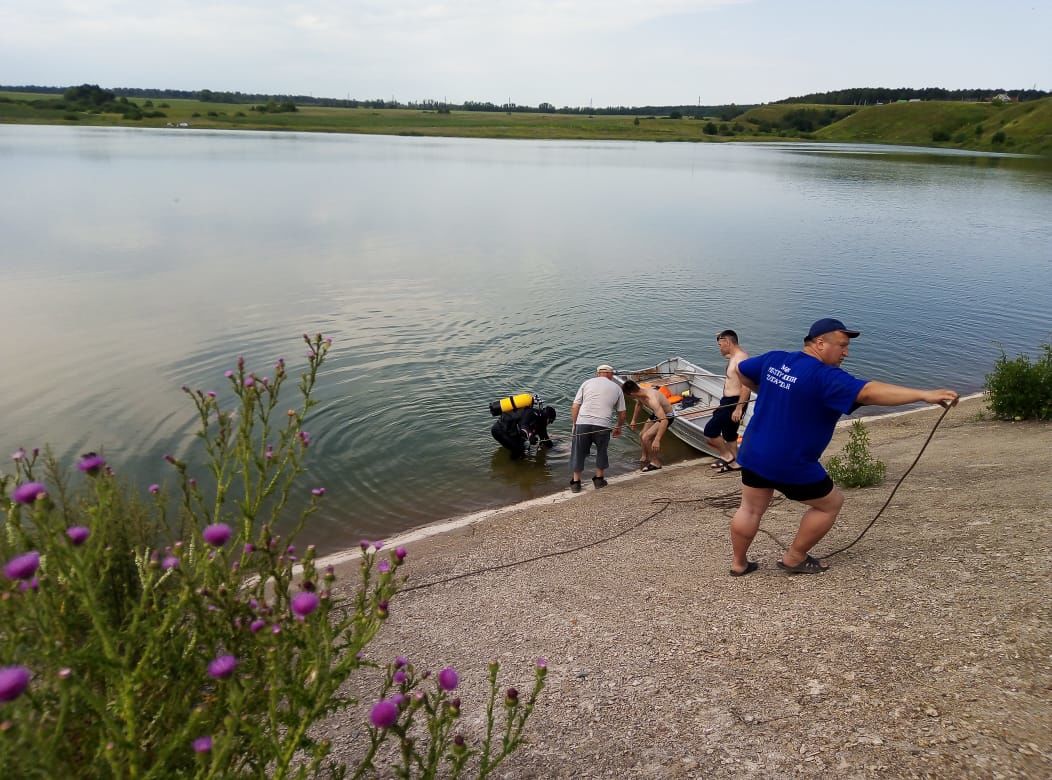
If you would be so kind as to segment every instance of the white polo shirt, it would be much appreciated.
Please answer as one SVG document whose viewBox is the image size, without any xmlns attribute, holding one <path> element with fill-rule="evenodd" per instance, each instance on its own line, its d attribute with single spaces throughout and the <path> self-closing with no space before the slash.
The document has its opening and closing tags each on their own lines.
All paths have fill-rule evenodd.
<svg viewBox="0 0 1052 780">
<path fill-rule="evenodd" d="M 580 387 L 572 403 L 581 405 L 575 423 L 594 425 L 604 427 L 610 427 L 612 415 L 616 412 L 626 411 L 626 405 L 623 393 L 619 385 L 615 382 L 602 376 L 598 376 L 586 380 Z"/>
</svg>

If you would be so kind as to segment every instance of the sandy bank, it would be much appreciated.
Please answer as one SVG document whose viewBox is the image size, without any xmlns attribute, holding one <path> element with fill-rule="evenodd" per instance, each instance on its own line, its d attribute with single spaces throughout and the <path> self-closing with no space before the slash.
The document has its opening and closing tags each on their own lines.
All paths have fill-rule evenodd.
<svg viewBox="0 0 1052 780">
<path fill-rule="evenodd" d="M 528 729 L 531 741 L 502 767 L 504 777 L 658 777 L 819 776 L 1052 777 L 1052 624 L 1051 613 L 1052 426 L 1046 423 L 1001 423 L 980 419 L 981 400 L 971 400 L 950 413 L 882 519 L 859 545 L 832 559 L 829 574 L 791 578 L 776 570 L 780 539 L 792 536 L 801 509 L 787 501 L 771 509 L 752 551 L 763 568 L 746 578 L 728 578 L 729 548 L 726 526 L 740 481 L 735 476 L 711 477 L 705 460 L 614 483 L 602 491 L 544 499 L 410 543 L 410 587 L 620 536 L 592 547 L 404 593 L 392 605 L 392 617 L 369 654 L 382 660 L 403 652 L 425 669 L 450 663 L 462 671 L 463 731 L 470 741 L 480 726 L 486 660 L 499 658 L 508 684 L 526 688 L 535 656 L 549 658 L 549 685 Z M 852 541 L 885 501 L 894 483 L 912 461 L 939 413 L 930 411 L 868 422 L 874 454 L 889 466 L 885 485 L 849 493 L 840 521 L 816 552 L 820 554 Z M 353 712 L 328 725 L 338 753 L 351 759 L 362 743 L 363 712 Z M 835 453 L 847 438 L 841 430 L 829 450 Z"/>
</svg>

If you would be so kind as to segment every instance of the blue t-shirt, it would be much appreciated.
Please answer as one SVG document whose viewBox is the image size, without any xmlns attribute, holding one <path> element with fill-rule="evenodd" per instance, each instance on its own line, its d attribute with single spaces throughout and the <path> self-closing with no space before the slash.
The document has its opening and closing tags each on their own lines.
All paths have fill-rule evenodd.
<svg viewBox="0 0 1052 780">
<path fill-rule="evenodd" d="M 757 385 L 757 399 L 753 416 L 745 432 L 738 459 L 742 466 L 770 480 L 794 484 L 806 484 L 823 480 L 827 474 L 818 460 L 831 440 L 839 416 L 855 410 L 857 396 L 867 381 L 854 377 L 838 367 L 828 365 L 804 352 L 773 351 L 742 361 L 738 367 L 739 372 Z"/>
</svg>

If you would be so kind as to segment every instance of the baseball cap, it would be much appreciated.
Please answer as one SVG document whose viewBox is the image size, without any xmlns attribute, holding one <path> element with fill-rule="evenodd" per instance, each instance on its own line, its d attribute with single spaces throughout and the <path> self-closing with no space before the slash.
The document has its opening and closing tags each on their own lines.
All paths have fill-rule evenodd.
<svg viewBox="0 0 1052 780">
<path fill-rule="evenodd" d="M 842 321 L 834 318 L 823 318 L 813 323 L 804 341 L 809 341 L 829 332 L 840 331 L 850 338 L 855 338 L 860 335 L 860 331 L 847 328 Z"/>
<path fill-rule="evenodd" d="M 598 372 L 609 372 L 614 373 L 614 368 L 610 365 L 605 363 L 598 366 L 596 370 L 598 374 Z"/>
</svg>

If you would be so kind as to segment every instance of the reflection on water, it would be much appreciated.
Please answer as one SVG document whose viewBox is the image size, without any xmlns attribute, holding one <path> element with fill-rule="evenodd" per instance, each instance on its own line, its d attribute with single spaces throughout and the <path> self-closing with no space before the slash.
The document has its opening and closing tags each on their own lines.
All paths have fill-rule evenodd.
<svg viewBox="0 0 1052 780">
<path fill-rule="evenodd" d="M 304 364 L 299 333 L 322 331 L 336 340 L 310 427 L 316 442 L 309 483 L 327 486 L 327 509 L 308 534 L 327 549 L 428 521 L 562 490 L 568 480 L 568 445 L 513 464 L 489 435 L 488 402 L 512 392 L 533 389 L 560 410 L 552 435 L 567 442 L 570 402 L 577 387 L 603 361 L 630 370 L 678 353 L 714 370 L 723 368 L 712 334 L 733 326 L 751 352 L 796 346 L 812 320 L 832 313 L 863 329 L 847 366 L 863 377 L 976 390 L 999 352 L 1031 351 L 1052 335 L 1046 300 L 1052 277 L 1052 175 L 1045 161 L 872 147 L 500 141 L 0 126 L 0 202 L 4 235 L 4 403 L 0 442 L 7 450 L 49 442 L 65 457 L 101 447 L 123 472 L 147 483 L 166 475 L 160 455 L 193 456 L 193 416 L 179 385 L 225 391 L 223 373 L 241 353 L 262 374 L 282 355 L 293 368 Z M 630 435 L 612 445 L 613 473 L 632 468 L 639 446 Z M 685 458 L 690 452 L 672 438 L 666 459 Z"/>
</svg>

